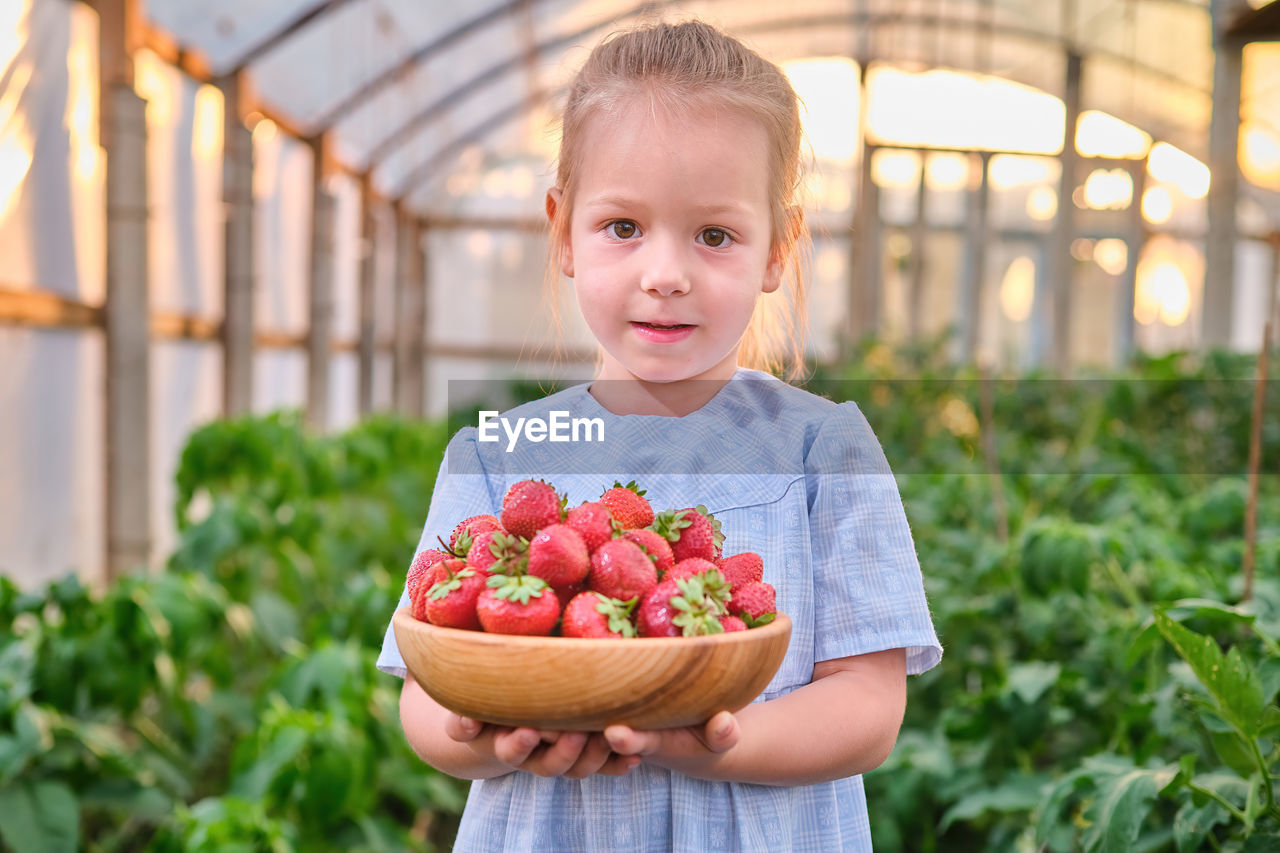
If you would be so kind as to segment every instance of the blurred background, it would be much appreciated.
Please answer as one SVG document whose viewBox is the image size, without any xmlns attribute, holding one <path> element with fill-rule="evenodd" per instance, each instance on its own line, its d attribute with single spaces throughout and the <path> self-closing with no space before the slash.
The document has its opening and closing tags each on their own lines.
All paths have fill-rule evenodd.
<svg viewBox="0 0 1280 853">
<path fill-rule="evenodd" d="M 156 727 L 76 729 L 97 687 L 49 684 L 14 651 L 0 743 L 0 801 L 63 816 L 70 795 L 83 815 L 74 845 L 213 844 L 222 831 L 257 850 L 343 838 L 341 850 L 426 845 L 461 801 L 441 778 L 378 782 L 376 807 L 337 783 L 360 775 L 344 764 L 319 777 L 284 772 L 364 726 L 367 758 L 399 748 L 397 768 L 414 767 L 401 742 L 376 733 L 394 722 L 394 698 L 363 660 L 399 593 L 438 462 L 451 381 L 589 377 L 595 353 L 567 282 L 561 282 L 559 325 L 544 300 L 544 195 L 554 176 L 556 117 L 569 78 L 601 36 L 645 20 L 698 17 L 728 30 L 783 67 L 803 100 L 812 161 L 804 193 L 815 242 L 808 283 L 813 375 L 863 403 L 900 477 L 934 600 L 949 589 L 967 597 L 936 606 L 950 661 L 973 666 L 931 682 L 941 698 L 967 690 L 973 725 L 1063 724 L 1099 713 L 1099 697 L 1152 709 L 1189 678 L 1185 661 L 1110 694 L 1044 657 L 1054 618 L 1093 618 L 1080 577 L 1107 577 L 1112 649 L 1095 662 L 1104 674 L 1142 626 L 1151 647 L 1151 602 L 1196 598 L 1237 629 L 1256 618 L 1241 611 L 1244 519 L 1252 512 L 1260 578 L 1280 566 L 1275 474 L 1263 475 L 1261 510 L 1244 480 L 1259 354 L 1269 321 L 1275 338 L 1280 252 L 1280 3 L 1246 0 L 801 0 L 789 4 L 669 0 L 0 0 L 0 616 L 18 633 L 50 639 L 105 594 L 115 607 L 62 646 L 30 645 L 31 660 L 101 667 L 90 639 L 111 638 L 121 667 L 147 661 L 134 692 L 99 700 L 128 717 L 153 702 L 182 718 L 140 758 L 124 757 Z M 1014 758 L 953 719 L 905 738 L 899 821 L 880 813 L 885 848 L 931 849 L 1165 849 L 1174 835 L 1130 848 L 1125 834 L 1071 836 L 1070 790 L 1043 797 L 1071 759 L 1099 746 L 1130 769 L 1156 758 L 1121 746 L 1147 723 L 1172 739 L 1172 722 L 1122 715 L 1048 746 L 1040 729 Z M 1069 588 L 1073 606 L 1045 605 L 1027 643 L 1001 653 L 981 632 L 1007 600 L 975 595 L 969 571 L 1046 601 Z M 1019 393 L 982 402 L 976 378 L 1139 378 L 1137 389 L 1075 383 L 1050 403 Z M 19 786 L 23 762 L 55 745 L 70 750 L 29 779 L 57 780 L 84 764 L 116 769 L 99 788 Z M 1226 849 L 1243 840 L 1243 793 L 1239 813 L 1193 804 Z M 230 647 L 183 664 L 184 632 L 231 631 Z M 248 690 L 217 674 L 254 649 L 272 663 Z M 1273 472 L 1280 434 L 1273 387 L 1261 430 L 1262 470 Z M 62 850 L 45 835 L 18 836 L 0 817 L 0 840 L 17 849 Z M 933 811 L 928 842 L 912 843 L 913 802 Z M 323 692 L 332 674 L 367 685 L 345 700 Z M 1024 830 L 1049 801 L 1062 816 L 1033 838 Z M 1123 824 L 1171 826 L 1177 804 Z M 211 796 L 215 765 L 244 800 Z M 354 602 L 368 605 L 359 617 L 313 622 Z M 262 707 L 238 707 L 229 696 L 261 689 Z M 335 718 L 341 702 L 383 718 Z M 936 480 L 973 462 L 978 480 Z M 154 588 L 130 572 L 166 566 Z M 1268 703 L 1279 681 L 1273 666 L 1261 675 Z M 327 836 L 289 827 L 324 817 Z M 258 746 L 232 760 L 229 744 L 247 738 Z M 228 705 L 200 711 L 222 684 Z M 1210 842 L 1179 835 L 1178 851 Z M 344 635 L 365 645 L 326 647 Z"/>
</svg>

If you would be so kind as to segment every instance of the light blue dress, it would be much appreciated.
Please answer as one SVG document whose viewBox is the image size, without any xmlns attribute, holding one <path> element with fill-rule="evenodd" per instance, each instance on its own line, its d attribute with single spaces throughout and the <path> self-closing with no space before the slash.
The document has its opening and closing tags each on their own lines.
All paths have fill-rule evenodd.
<svg viewBox="0 0 1280 853">
<path fill-rule="evenodd" d="M 548 480 L 574 504 L 596 498 L 615 481 L 637 480 L 656 510 L 705 504 L 723 524 L 725 555 L 752 550 L 763 556 L 765 579 L 777 589 L 777 606 L 793 620 L 793 635 L 782 666 L 757 702 L 781 696 L 810 682 L 815 662 L 894 648 L 905 648 L 908 674 L 922 673 L 937 664 L 942 653 L 929 613 L 916 553 L 897 487 L 876 437 L 854 403 L 835 403 L 756 371 L 740 369 L 703 408 L 682 418 L 610 414 L 580 384 L 503 414 L 511 421 L 520 417 L 601 419 L 604 441 L 553 442 L 520 440 L 512 451 L 501 428 L 498 441 L 481 441 L 477 427 L 463 428 L 452 438 L 433 493 L 420 550 L 448 536 L 456 522 L 472 514 L 499 513 L 506 487 L 530 476 Z M 544 778 L 520 771 L 472 784 L 455 851 L 716 851 L 720 850 L 869 851 L 872 845 L 861 776 L 808 786 L 782 787 L 699 780 L 643 763 L 625 777 Z M 403 678 L 405 668 L 389 626 L 377 666 Z"/>
</svg>

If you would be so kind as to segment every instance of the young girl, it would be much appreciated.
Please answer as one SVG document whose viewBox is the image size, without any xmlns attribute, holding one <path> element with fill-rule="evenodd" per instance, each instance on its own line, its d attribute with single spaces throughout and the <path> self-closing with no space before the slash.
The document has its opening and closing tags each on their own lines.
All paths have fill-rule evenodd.
<svg viewBox="0 0 1280 853">
<path fill-rule="evenodd" d="M 554 263 L 575 285 L 579 306 L 603 353 L 597 379 L 507 412 L 510 419 L 559 413 L 602 420 L 604 442 L 520 446 L 480 442 L 475 428 L 462 429 L 451 442 L 434 491 L 421 547 L 428 547 L 468 515 L 499 512 L 508 485 L 534 475 L 569 493 L 569 506 L 596 498 L 615 481 L 639 480 L 656 510 L 706 504 L 727 530 L 724 554 L 756 551 L 794 629 L 786 659 L 760 699 L 735 714 L 720 712 L 703 726 L 654 732 L 613 726 L 601 733 L 547 732 L 482 725 L 442 709 L 409 677 L 389 628 L 378 666 L 405 678 L 400 707 L 404 729 L 415 751 L 434 768 L 474 781 L 454 849 L 523 851 L 686 850 L 870 850 L 870 835 L 861 774 L 878 766 L 893 749 L 905 706 L 905 676 L 932 668 L 941 657 L 900 497 L 877 440 L 854 403 L 835 404 L 750 367 L 766 364 L 770 309 L 799 314 L 801 283 L 793 264 L 804 227 L 794 199 L 800 169 L 800 123 L 796 95 L 778 68 L 710 26 L 687 23 L 649 27 L 612 36 L 594 50 L 572 85 L 565 113 L 556 187 L 546 196 Z"/>
</svg>

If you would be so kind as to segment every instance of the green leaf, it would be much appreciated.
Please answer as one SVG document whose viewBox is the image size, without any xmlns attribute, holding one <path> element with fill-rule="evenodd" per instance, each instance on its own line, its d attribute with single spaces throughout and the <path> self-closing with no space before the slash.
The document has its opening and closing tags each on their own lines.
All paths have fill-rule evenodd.
<svg viewBox="0 0 1280 853">
<path fill-rule="evenodd" d="M 1179 853 L 1189 853 L 1200 850 L 1205 838 L 1214 826 L 1228 822 L 1230 815 L 1217 801 L 1207 800 L 1203 805 L 1197 806 L 1192 802 L 1185 803 L 1176 814 L 1173 826 L 1175 843 Z"/>
<path fill-rule="evenodd" d="M 229 796 L 249 800 L 256 800 L 262 797 L 278 774 L 285 766 L 293 762 L 305 744 L 308 736 L 306 730 L 292 726 L 278 731 L 265 750 L 249 768 L 233 780 L 229 792 Z"/>
<path fill-rule="evenodd" d="M 1042 777 L 1015 776 L 994 788 L 975 791 L 960 798 L 944 814 L 939 826 L 939 832 L 944 833 L 953 822 L 974 820 L 989 812 L 1017 814 L 1031 812 L 1040 802 L 1045 785 Z"/>
<path fill-rule="evenodd" d="M 1008 690 L 1019 697 L 1027 704 L 1033 704 L 1051 687 L 1056 683 L 1061 671 L 1061 665 L 1056 662 L 1032 661 L 1017 663 L 1010 667 L 1007 683 Z"/>
<path fill-rule="evenodd" d="M 1131 853 L 1136 838 L 1158 792 L 1176 773 L 1176 769 L 1171 766 L 1160 770 L 1136 769 L 1109 779 L 1100 786 L 1096 800 L 1083 816 L 1089 825 L 1082 835 L 1081 842 L 1087 853 Z"/>
<path fill-rule="evenodd" d="M 75 853 L 79 845 L 79 804 L 72 790 L 61 782 L 47 782 L 28 783 L 0 790 L 0 837 L 17 853 Z"/>
<path fill-rule="evenodd" d="M 1247 738 L 1256 738 L 1259 732 L 1264 704 L 1261 685 L 1257 673 L 1243 661 L 1238 649 L 1234 647 L 1224 656 L 1213 638 L 1200 635 L 1179 624 L 1161 611 L 1157 611 L 1154 618 L 1161 632 L 1179 654 L 1191 667 L 1197 677 L 1217 702 L 1221 714 Z"/>
</svg>

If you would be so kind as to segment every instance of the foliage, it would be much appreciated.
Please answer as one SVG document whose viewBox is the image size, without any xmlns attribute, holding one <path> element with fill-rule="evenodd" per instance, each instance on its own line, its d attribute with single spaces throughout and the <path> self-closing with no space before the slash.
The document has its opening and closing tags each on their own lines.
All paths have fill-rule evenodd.
<svg viewBox="0 0 1280 853">
<path fill-rule="evenodd" d="M 895 753 L 866 779 L 877 851 L 1262 851 L 1280 847 L 1276 786 L 1280 765 L 1280 477 L 1262 477 L 1255 598 L 1240 605 L 1252 363 L 1219 353 L 1140 360 L 1123 373 L 1068 382 L 1034 374 L 989 381 L 989 418 L 979 375 L 947 365 L 940 344 L 893 351 L 871 342 L 841 368 L 816 371 L 810 388 L 833 398 L 856 400 L 878 434 L 900 482 L 945 654 L 941 666 L 911 681 L 907 717 Z M 448 427 L 375 419 L 336 437 L 309 435 L 293 413 L 211 424 L 190 436 L 177 477 L 179 542 L 164 573 L 124 577 L 102 590 L 87 590 L 72 577 L 31 593 L 0 577 L 0 842 L 13 851 L 407 850 L 446 845 L 462 804 L 460 784 L 423 766 L 399 731 L 397 680 L 375 672 L 373 661 L 419 534 Z M 1280 393 L 1272 389 L 1265 421 L 1263 460 L 1280 459 Z M 998 535 L 1000 507 L 1007 516 L 1007 542 Z M 516 398 L 545 390 L 516 385 Z"/>
<path fill-rule="evenodd" d="M 177 473 L 180 541 L 164 573 L 124 577 L 97 593 L 68 578 L 39 593 L 24 593 L 0 577 L 0 839 L 15 851 L 287 851 L 431 849 L 432 839 L 447 838 L 462 801 L 458 783 L 428 769 L 411 753 L 398 724 L 398 681 L 374 670 L 374 654 L 402 588 L 404 568 L 417 540 L 445 443 L 442 427 L 374 419 L 338 437 L 308 435 L 295 414 L 213 423 L 191 435 Z"/>
<path fill-rule="evenodd" d="M 1106 851 L 1271 850 L 1280 848 L 1280 808 L 1274 790 L 1280 768 L 1280 710 L 1280 477 L 1262 476 L 1255 599 L 1240 605 L 1249 422 L 1253 393 L 1250 359 L 1216 353 L 1199 362 L 1184 354 L 1143 361 L 1116 377 L 1068 381 L 1035 376 L 989 381 L 990 418 L 983 416 L 981 377 L 946 366 L 938 350 L 902 353 L 870 345 L 848 367 L 816 374 L 811 387 L 837 399 L 856 399 L 879 436 L 900 481 L 945 655 L 941 666 L 911 682 L 905 725 L 892 758 L 866 779 L 877 851 Z M 1264 435 L 1264 460 L 1280 459 L 1280 395 L 1271 389 Z M 997 537 L 995 484 L 1007 508 L 1008 542 Z"/>
</svg>

